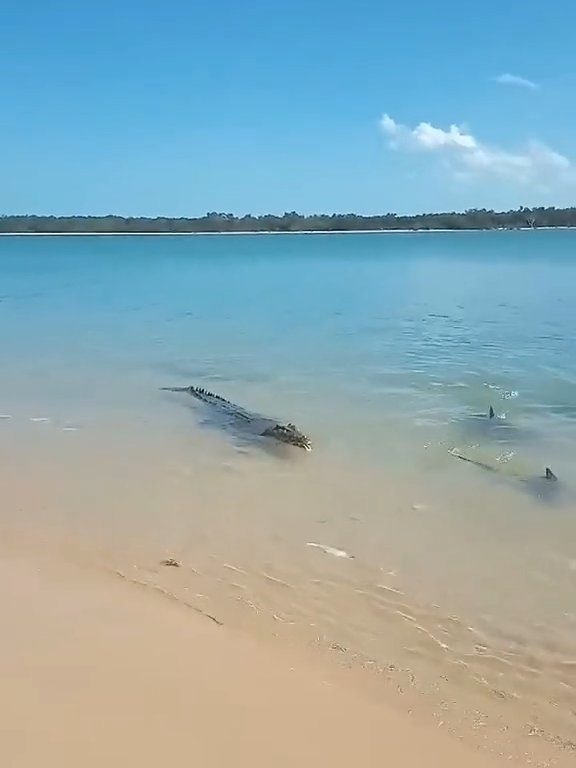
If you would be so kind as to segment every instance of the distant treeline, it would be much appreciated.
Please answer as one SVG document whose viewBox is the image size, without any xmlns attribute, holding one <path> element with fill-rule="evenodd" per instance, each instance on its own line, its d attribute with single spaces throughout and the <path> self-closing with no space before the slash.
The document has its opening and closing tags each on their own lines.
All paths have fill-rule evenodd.
<svg viewBox="0 0 576 768">
<path fill-rule="evenodd" d="M 439 229 L 460 230 L 512 229 L 527 227 L 576 227 L 576 208 L 523 208 L 502 212 L 484 209 L 470 209 L 464 212 L 450 212 L 403 216 L 391 213 L 373 216 L 364 216 L 353 214 L 313 215 L 307 216 L 290 211 L 282 215 L 243 216 L 239 217 L 229 213 L 211 212 L 200 218 L 157 218 L 109 216 L 75 216 L 65 217 L 22 215 L 0 217 L 0 232 L 35 233 L 194 233 L 227 232 L 289 232 L 310 231 L 321 232 L 361 230 L 435 230 Z"/>
</svg>

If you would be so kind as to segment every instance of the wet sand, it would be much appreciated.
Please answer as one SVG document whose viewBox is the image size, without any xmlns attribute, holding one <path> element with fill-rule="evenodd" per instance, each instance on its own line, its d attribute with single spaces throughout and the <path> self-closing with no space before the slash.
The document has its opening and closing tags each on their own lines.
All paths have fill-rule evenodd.
<svg viewBox="0 0 576 768">
<path fill-rule="evenodd" d="M 548 550 L 560 553 L 552 571 L 542 571 L 542 560 L 531 558 L 528 572 L 514 556 L 513 544 L 529 509 L 496 496 L 479 511 L 467 486 L 452 504 L 471 513 L 458 518 L 443 507 L 441 493 L 430 476 L 420 484 L 397 472 L 387 481 L 367 468 L 352 475 L 324 463 L 320 454 L 306 455 L 306 463 L 282 462 L 264 454 L 240 454 L 208 432 L 206 456 L 177 433 L 166 436 L 159 426 L 124 429 L 111 445 L 106 439 L 108 423 L 68 433 L 55 430 L 55 423 L 14 420 L 6 422 L 6 448 L 0 472 L 0 603 L 6 629 L 0 640 L 1 658 L 15 689 L 2 701 L 14 723 L 12 703 L 27 695 L 16 721 L 34 722 L 41 716 L 27 710 L 46 684 L 35 670 L 13 672 L 14 651 L 30 638 L 55 634 L 61 640 L 27 651 L 27 658 L 45 658 L 39 670 L 63 670 L 63 686 L 78 686 L 65 665 L 76 651 L 65 644 L 75 632 L 83 668 L 90 669 L 90 686 L 56 720 L 73 723 L 82 709 L 86 721 L 73 729 L 88 739 L 90 723 L 102 722 L 101 711 L 152 722 L 178 701 L 187 709 L 192 688 L 210 702 L 210 679 L 193 677 L 209 663 L 221 692 L 229 678 L 238 708 L 258 677 L 248 671 L 267 657 L 272 671 L 295 667 L 322 689 L 328 682 L 345 700 L 368 702 L 368 711 L 397 723 L 435 736 L 447 733 L 449 743 L 465 742 L 473 755 L 479 749 L 524 764 L 563 767 L 574 760 L 574 673 L 570 616 L 561 626 L 558 612 L 569 607 L 573 574 L 568 557 L 572 539 L 566 534 L 566 557 L 551 538 Z M 298 697 L 311 700 L 308 682 L 299 694 L 279 679 L 258 695 L 287 702 L 299 713 Z M 157 749 L 187 750 L 179 734 L 186 713 L 170 714 Z M 192 626 L 209 625 L 203 642 L 173 626 L 176 613 Z M 337 763 L 339 753 L 352 757 L 340 745 L 331 753 L 329 726 L 318 747 Z M 47 710 L 58 700 L 60 680 L 51 676 L 45 697 Z M 499 540 L 480 537 L 475 521 L 481 511 L 488 529 L 499 531 Z M 212 639 L 228 638 L 219 654 L 233 660 L 232 667 L 214 655 Z M 139 666 L 129 677 L 121 664 L 139 653 Z M 282 743 L 281 721 L 263 726 Z M 182 562 L 182 568 L 161 567 L 160 560 L 172 556 Z M 551 533 L 538 525 L 539 552 Z M 101 742 L 112 743 L 118 737 L 106 728 Z M 537 616 L 546 633 L 530 632 Z M 144 680 L 150 702 L 141 710 Z M 285 722 L 300 717 L 282 708 Z M 454 572 L 465 576 L 450 590 Z M 302 719 L 315 718 L 319 702 Z M 224 626 L 218 626 L 200 613 L 213 615 Z M 391 748 L 388 737 L 374 752 Z M 60 605 L 73 620 L 63 623 Z M 539 585 L 542 572 L 554 578 Z M 365 733 L 351 740 L 376 738 Z M 212 697 L 213 714 L 221 704 Z M 33 692 L 23 693 L 22 679 Z M 192 710 L 195 723 L 204 717 Z M 424 509 L 410 506 L 422 500 Z"/>
<path fill-rule="evenodd" d="M 291 766 L 296 764 L 331 766 L 430 766 L 479 768 L 511 763 L 475 752 L 439 729 L 414 723 L 351 684 L 348 672 L 330 673 L 293 649 L 261 643 L 168 600 L 110 576 L 39 555 L 11 551 L 0 558 L 0 606 L 3 628 L 1 637 L 0 764 L 11 768 L 121 765 L 156 766 L 170 763 L 209 766 Z"/>
</svg>

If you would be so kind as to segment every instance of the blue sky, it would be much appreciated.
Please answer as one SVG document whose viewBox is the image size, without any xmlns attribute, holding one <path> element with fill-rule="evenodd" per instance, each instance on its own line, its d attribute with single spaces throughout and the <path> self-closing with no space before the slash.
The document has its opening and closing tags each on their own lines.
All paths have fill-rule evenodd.
<svg viewBox="0 0 576 768">
<path fill-rule="evenodd" d="M 207 2 L 124 0 L 92 2 L 5 1 L 0 22 L 1 148 L 0 213 L 200 215 L 209 210 L 233 212 L 410 212 L 481 207 L 507 208 L 523 204 L 576 205 L 576 4 L 572 0 L 468 3 L 451 0 L 414 0 L 410 3 L 293 0 L 289 3 L 258 0 Z"/>
</svg>

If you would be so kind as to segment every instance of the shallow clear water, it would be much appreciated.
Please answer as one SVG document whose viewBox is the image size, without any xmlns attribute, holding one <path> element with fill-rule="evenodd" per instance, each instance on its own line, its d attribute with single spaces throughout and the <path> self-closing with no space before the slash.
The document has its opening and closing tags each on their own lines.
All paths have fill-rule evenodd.
<svg viewBox="0 0 576 768">
<path fill-rule="evenodd" d="M 270 622 L 276 632 L 307 633 L 376 662 L 413 670 L 423 682 L 446 676 L 471 692 L 476 687 L 524 702 L 563 733 L 573 727 L 576 677 L 576 486 L 572 469 L 576 456 L 576 231 L 262 236 L 0 238 L 0 416 L 0 455 L 3 523 L 47 530 L 80 540 L 108 562 L 238 623 Z M 259 413 L 294 422 L 312 437 L 314 452 L 279 451 L 224 426 L 191 399 L 159 388 L 199 383 Z M 187 568 L 159 570 L 157 562 L 171 553 Z M 559 483 L 540 481 L 546 466 L 553 467 Z M 453 450 L 486 466 L 458 460 Z M 338 558 L 328 546 L 352 556 Z M 497 418 L 484 418 L 492 404 Z"/>
</svg>

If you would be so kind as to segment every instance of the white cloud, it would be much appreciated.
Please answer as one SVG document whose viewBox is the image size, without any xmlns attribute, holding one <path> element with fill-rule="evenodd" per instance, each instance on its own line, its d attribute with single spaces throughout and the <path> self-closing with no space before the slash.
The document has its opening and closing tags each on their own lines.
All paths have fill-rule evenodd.
<svg viewBox="0 0 576 768">
<path fill-rule="evenodd" d="M 381 119 L 380 124 L 381 129 L 388 138 L 390 148 L 399 151 L 428 153 L 442 158 L 459 177 L 490 176 L 523 184 L 534 183 L 540 185 L 559 180 L 567 181 L 576 179 L 576 167 L 568 158 L 540 142 L 530 141 L 517 151 L 511 151 L 483 143 L 465 129 L 455 124 L 450 125 L 446 131 L 427 122 L 422 122 L 413 128 L 396 122 L 386 113 Z"/>
<path fill-rule="evenodd" d="M 540 86 L 535 82 L 525 78 L 508 73 L 504 73 L 495 77 L 494 80 L 498 83 L 505 85 L 509 85 L 516 86 L 532 90 L 537 90 Z"/>
</svg>

